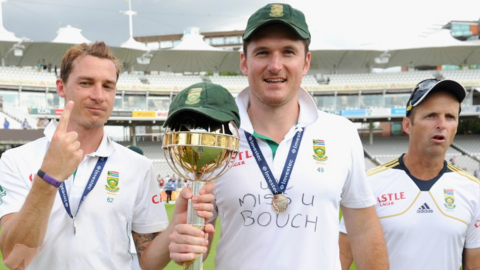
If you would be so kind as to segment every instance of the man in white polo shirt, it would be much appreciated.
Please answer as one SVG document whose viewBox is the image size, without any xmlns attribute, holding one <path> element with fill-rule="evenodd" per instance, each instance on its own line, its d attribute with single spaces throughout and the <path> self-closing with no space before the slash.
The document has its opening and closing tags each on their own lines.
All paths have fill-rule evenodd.
<svg viewBox="0 0 480 270">
<path fill-rule="evenodd" d="M 45 137 L 4 153 L 0 162 L 0 211 L 1 223 L 0 246 L 5 264 L 12 269 L 131 269 L 132 255 L 129 251 L 130 243 L 129 234 L 132 233 L 142 269 L 161 269 L 169 262 L 169 236 L 176 225 L 186 221 L 187 201 L 192 195 L 187 189 L 177 204 L 172 222 L 169 224 L 164 205 L 160 203 L 160 195 L 151 161 L 110 140 L 104 131 L 104 126 L 113 108 L 120 66 L 118 61 L 103 42 L 73 46 L 62 59 L 61 76 L 57 81 L 57 93 L 67 101 L 59 122 L 51 121 L 45 130 Z M 203 194 L 194 198 L 199 214 L 206 218 L 211 217 L 213 195 L 209 194 L 214 185 L 206 185 Z M 197 230 L 197 245 L 206 246 L 203 231 Z"/>
<path fill-rule="evenodd" d="M 217 215 L 220 219 L 222 231 L 216 251 L 215 269 L 287 269 L 340 269 L 338 241 L 338 215 L 341 208 L 348 221 L 348 226 L 354 233 L 355 254 L 365 259 L 358 264 L 360 270 L 388 269 L 387 256 L 380 225 L 373 206 L 375 201 L 366 181 L 362 146 L 355 126 L 345 118 L 318 111 L 315 103 L 308 93 L 300 87 L 303 78 L 309 70 L 311 55 L 308 49 L 310 35 L 303 13 L 286 4 L 268 4 L 250 16 L 243 37 L 245 50 L 241 53 L 240 68 L 247 77 L 250 85 L 235 98 L 240 114 L 240 151 L 234 167 L 216 181 L 217 185 L 215 191 Z M 172 235 L 171 251 L 173 260 L 179 263 L 181 255 L 190 252 L 182 244 L 181 232 L 176 231 Z"/>
<path fill-rule="evenodd" d="M 423 270 L 427 269 L 444 270 L 460 269 L 463 260 L 463 269 L 480 269 L 480 182 L 475 177 L 445 161 L 445 155 L 453 140 L 457 129 L 461 103 L 467 94 L 464 87 L 455 81 L 428 79 L 419 83 L 414 90 L 407 104 L 407 114 L 402 123 L 403 129 L 409 136 L 409 151 L 396 159 L 371 170 L 367 173 L 369 182 L 377 199 L 376 209 L 382 225 L 390 261 L 390 270 Z M 350 248 L 350 244 L 345 227 L 342 221 L 340 237 L 340 247 L 343 270 L 349 269 L 353 259 Z"/>
</svg>

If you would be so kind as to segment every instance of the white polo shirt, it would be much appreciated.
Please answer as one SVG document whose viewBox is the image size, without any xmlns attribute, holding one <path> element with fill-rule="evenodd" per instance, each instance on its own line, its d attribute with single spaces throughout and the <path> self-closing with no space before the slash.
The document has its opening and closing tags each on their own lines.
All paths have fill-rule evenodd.
<svg viewBox="0 0 480 270">
<path fill-rule="evenodd" d="M 443 270 L 460 269 L 462 262 L 462 253 L 464 248 L 480 248 L 480 181 L 468 173 L 446 162 L 443 169 L 438 176 L 429 181 L 421 181 L 412 176 L 404 165 L 402 156 L 371 170 L 368 173 L 368 179 L 377 200 L 376 209 L 383 229 L 390 262 L 390 269 L 395 270 L 405 269 L 412 270 L 421 270 L 428 269 Z M 346 233 L 345 225 L 342 218 L 340 231 Z"/>
<path fill-rule="evenodd" d="M 144 157 L 110 140 L 106 134 L 96 152 L 87 155 L 78 167 L 75 177 L 71 176 L 65 183 L 73 216 L 77 211 L 80 199 L 99 157 L 109 157 L 93 190 L 87 195 L 76 217 L 76 236 L 73 232 L 73 221 L 67 212 L 58 194 L 55 199 L 43 244 L 28 269 L 131 269 L 132 256 L 129 250 L 130 246 L 129 233 L 133 231 L 140 233 L 150 233 L 164 231 L 168 225 L 168 218 L 164 207 L 159 198 L 159 189 L 151 161 Z M 33 177 L 41 166 L 50 141 L 55 131 L 57 123 L 52 121 L 45 130 L 45 137 L 5 152 L 0 161 L 0 184 L 2 188 L 0 211 L 0 217 L 20 211 L 31 188 Z M 116 178 L 116 184 L 107 182 L 107 175 Z"/>
<path fill-rule="evenodd" d="M 345 118 L 318 111 L 314 102 L 305 90 L 299 90 L 300 113 L 297 125 L 290 130 L 279 145 L 274 159 L 268 143 L 260 138 L 256 139 L 269 167 L 278 181 L 283 170 L 292 141 L 296 131 L 302 129 L 304 133 L 297 157 L 285 195 L 291 201 L 286 212 L 277 215 L 273 210 L 271 204 L 273 196 L 246 141 L 244 131 L 253 134 L 253 129 L 247 113 L 250 92 L 247 88 L 239 94 L 236 101 L 239 108 L 242 122 L 240 132 L 240 153 L 233 168 L 216 181 L 216 206 L 222 229 L 221 236 L 217 248 L 215 263 L 218 270 L 233 269 L 273 269 L 277 270 L 308 269 L 341 269 L 339 258 L 338 239 L 338 217 L 340 204 L 353 208 L 362 208 L 374 205 L 375 200 L 366 182 L 363 150 L 355 126 Z"/>
</svg>

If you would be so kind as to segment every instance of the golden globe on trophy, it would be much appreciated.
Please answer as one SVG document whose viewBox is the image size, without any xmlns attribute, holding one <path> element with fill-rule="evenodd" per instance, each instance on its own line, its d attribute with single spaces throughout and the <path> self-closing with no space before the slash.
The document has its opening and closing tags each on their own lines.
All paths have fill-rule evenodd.
<svg viewBox="0 0 480 270">
<path fill-rule="evenodd" d="M 175 97 L 170 106 L 168 117 L 164 125 L 166 129 L 162 144 L 163 150 L 168 163 L 172 170 L 183 178 L 191 181 L 191 190 L 194 195 L 199 195 L 200 190 L 206 182 L 216 179 L 225 173 L 233 166 L 239 150 L 239 136 L 238 127 L 240 123 L 238 108 L 233 97 L 228 90 L 219 85 L 210 83 L 197 83 L 183 90 Z M 206 221 L 198 216 L 190 200 L 188 206 L 187 223 L 202 230 Z M 202 270 L 203 254 L 199 254 L 195 260 L 184 263 L 184 269 L 193 270 Z"/>
</svg>

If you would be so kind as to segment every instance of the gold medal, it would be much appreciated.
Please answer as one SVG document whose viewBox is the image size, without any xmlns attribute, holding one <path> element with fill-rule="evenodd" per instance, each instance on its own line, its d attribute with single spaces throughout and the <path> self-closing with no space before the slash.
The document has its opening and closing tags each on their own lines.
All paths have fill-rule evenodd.
<svg viewBox="0 0 480 270">
<path fill-rule="evenodd" d="M 282 194 L 276 194 L 275 196 L 274 194 L 274 198 L 272 201 L 272 206 L 273 210 L 277 213 L 281 213 L 285 211 L 287 209 L 289 202 L 287 198 Z"/>
</svg>

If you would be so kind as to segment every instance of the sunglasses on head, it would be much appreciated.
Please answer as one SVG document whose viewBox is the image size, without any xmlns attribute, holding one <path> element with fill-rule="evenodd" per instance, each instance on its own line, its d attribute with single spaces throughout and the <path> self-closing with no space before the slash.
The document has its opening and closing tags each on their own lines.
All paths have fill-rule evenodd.
<svg viewBox="0 0 480 270">
<path fill-rule="evenodd" d="M 413 108 L 414 104 L 415 104 L 424 96 L 427 91 L 431 89 L 434 85 L 441 81 L 433 78 L 431 79 L 426 79 L 418 83 L 414 89 L 407 103 L 407 115 L 408 117 L 409 113 Z"/>
</svg>

